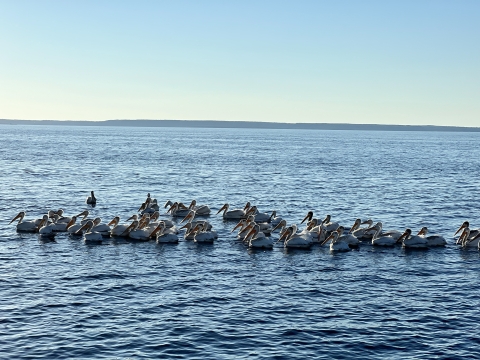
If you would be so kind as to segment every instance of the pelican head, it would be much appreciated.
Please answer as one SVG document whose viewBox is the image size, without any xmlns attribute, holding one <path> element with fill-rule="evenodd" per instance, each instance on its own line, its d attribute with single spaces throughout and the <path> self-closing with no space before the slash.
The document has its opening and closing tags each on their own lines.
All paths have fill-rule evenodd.
<svg viewBox="0 0 480 360">
<path fill-rule="evenodd" d="M 157 226 L 152 232 L 150 235 L 150 237 L 156 236 L 158 237 L 162 235 L 165 229 L 165 223 L 162 221 L 160 221 L 160 222 Z"/>
<path fill-rule="evenodd" d="M 56 213 L 59 217 L 60 218 L 63 216 L 64 210 L 62 209 L 58 209 Z"/>
<path fill-rule="evenodd" d="M 344 227 L 343 226 L 339 226 L 336 230 L 337 234 L 338 232 L 339 237 L 343 235 L 344 229 Z"/>
<path fill-rule="evenodd" d="M 26 214 L 25 210 L 20 212 L 8 223 L 10 224 L 14 222 L 15 220 L 19 220 L 18 223 L 21 223 L 23 220 Z"/>
<path fill-rule="evenodd" d="M 108 226 L 115 226 L 113 227 L 117 226 L 120 221 L 120 217 L 117 216 L 113 218 L 108 224 Z"/>
<path fill-rule="evenodd" d="M 78 218 L 82 216 L 83 216 L 82 220 L 86 219 L 88 217 L 89 213 L 89 212 L 90 211 L 86 210 L 82 212 L 75 216 Z"/>
<path fill-rule="evenodd" d="M 188 208 L 189 210 L 193 210 L 196 205 L 196 203 L 197 203 L 195 199 L 193 199 Z"/>
<path fill-rule="evenodd" d="M 68 223 L 66 227 L 67 230 L 76 223 L 76 218 L 77 220 L 76 216 L 72 216 L 71 220 Z"/>
<path fill-rule="evenodd" d="M 251 205 L 252 204 L 248 201 L 244 207 L 243 210 L 246 212 L 250 209 Z"/>
<path fill-rule="evenodd" d="M 467 221 L 465 221 L 455 233 L 454 236 L 458 234 L 461 230 L 469 227 L 469 222 Z"/>
<path fill-rule="evenodd" d="M 196 214 L 194 210 L 189 210 L 188 214 L 181 220 L 180 224 L 186 221 L 187 220 L 189 221 L 187 222 L 192 222 L 195 217 Z"/>
<path fill-rule="evenodd" d="M 218 214 L 223 211 L 224 211 L 224 214 L 228 211 L 229 205 L 228 203 L 225 203 L 218 211 L 216 214 Z"/>
<path fill-rule="evenodd" d="M 282 219 L 275 227 L 272 231 L 272 232 L 276 230 L 277 229 L 282 229 L 286 227 L 287 225 L 287 223 L 285 219 Z"/>
<path fill-rule="evenodd" d="M 328 243 L 331 239 L 332 243 L 336 242 L 339 236 L 339 233 L 337 231 L 333 231 L 331 235 L 326 238 L 321 244 L 321 246 L 327 243 Z"/>
<path fill-rule="evenodd" d="M 307 225 L 307 230 L 311 230 L 312 229 L 318 225 L 318 219 L 314 218 L 308 222 Z"/>
<path fill-rule="evenodd" d="M 243 219 L 239 221 L 236 225 L 231 231 L 231 233 L 235 231 L 236 229 L 240 227 L 240 232 L 242 231 L 245 225 L 247 225 L 247 220 L 245 219 Z"/>
<path fill-rule="evenodd" d="M 326 216 L 322 223 L 325 224 L 326 224 L 330 223 L 331 219 L 331 215 L 326 215 Z"/>
<path fill-rule="evenodd" d="M 159 211 L 155 211 L 150 217 L 151 222 L 152 221 L 155 221 L 159 219 L 160 214 Z"/>
<path fill-rule="evenodd" d="M 133 230 L 138 227 L 139 223 L 136 219 L 135 221 L 132 222 L 132 224 L 130 224 L 120 236 L 126 236 Z"/>
<path fill-rule="evenodd" d="M 294 229 L 293 226 L 289 226 L 283 233 L 280 237 L 278 241 L 282 241 L 283 240 L 287 241 L 294 233 Z"/>
<path fill-rule="evenodd" d="M 101 218 L 100 217 L 96 217 L 93 221 L 94 226 L 98 226 L 101 222 Z"/>
<path fill-rule="evenodd" d="M 352 233 L 360 227 L 361 223 L 361 219 L 357 218 L 354 223 L 349 232 L 350 233 Z"/>
<path fill-rule="evenodd" d="M 246 215 L 255 215 L 258 211 L 257 206 L 253 206 L 251 207 L 247 210 L 246 211 Z"/>
<path fill-rule="evenodd" d="M 309 211 L 302 221 L 301 222 L 301 223 L 305 222 L 305 220 L 311 221 L 313 217 L 313 211 Z"/>
<path fill-rule="evenodd" d="M 407 228 L 403 234 L 398 238 L 397 243 L 400 243 L 402 240 L 407 239 L 411 236 L 412 232 L 412 230 L 408 228 Z"/>
<path fill-rule="evenodd" d="M 271 220 L 277 216 L 276 210 L 273 210 L 271 216 L 270 215 L 270 220 Z"/>
<path fill-rule="evenodd" d="M 426 227 L 422 227 L 420 231 L 417 234 L 417 236 L 422 236 L 420 235 L 426 236 L 428 232 L 428 228 Z"/>
<path fill-rule="evenodd" d="M 259 225 L 256 225 L 252 227 L 252 228 L 245 237 L 244 240 L 245 242 L 249 242 L 251 239 L 255 238 L 256 235 L 260 232 L 260 228 Z"/>
<path fill-rule="evenodd" d="M 83 231 L 87 232 L 90 231 L 93 227 L 94 226 L 94 222 L 91 220 L 89 220 L 80 228 L 74 233 L 77 235 L 81 235 Z"/>
<path fill-rule="evenodd" d="M 164 208 L 168 208 L 166 207 L 171 206 L 173 205 L 173 202 L 169 200 L 165 203 Z"/>
</svg>

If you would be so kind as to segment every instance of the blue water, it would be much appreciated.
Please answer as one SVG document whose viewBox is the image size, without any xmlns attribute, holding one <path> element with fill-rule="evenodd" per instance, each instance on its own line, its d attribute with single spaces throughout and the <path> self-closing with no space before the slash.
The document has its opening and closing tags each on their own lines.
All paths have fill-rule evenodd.
<svg viewBox="0 0 480 360">
<path fill-rule="evenodd" d="M 478 358 L 480 311 L 480 256 L 478 250 L 461 250 L 452 242 L 452 235 L 464 220 L 469 220 L 473 228 L 480 227 L 480 133 L 331 131 L 33 126 L 3 126 L 0 130 L 0 358 L 274 358 L 278 359 L 333 358 Z M 36 234 L 18 234 L 8 222 L 21 210 L 27 211 L 27 219 L 38 218 L 50 209 L 63 208 L 68 216 L 86 209 L 106 222 L 118 214 L 124 222 L 139 206 L 149 192 L 163 204 L 167 200 L 208 204 L 215 213 L 226 201 L 236 208 L 250 201 L 264 211 L 275 210 L 290 222 L 299 223 L 309 209 L 319 218 L 331 213 L 332 219 L 350 227 L 357 217 L 383 221 L 385 229 L 420 229 L 421 225 L 448 238 L 448 247 L 423 251 L 406 251 L 399 248 L 379 249 L 366 245 L 348 253 L 332 254 L 327 247 L 317 246 L 308 251 L 285 251 L 281 246 L 271 251 L 250 251 L 229 234 L 233 224 L 213 215 L 209 219 L 220 234 L 214 246 L 182 241 L 178 245 L 120 242 L 90 247 L 61 233 L 54 242 L 41 241 Z M 93 210 L 83 203 L 92 189 L 100 202 Z"/>
</svg>

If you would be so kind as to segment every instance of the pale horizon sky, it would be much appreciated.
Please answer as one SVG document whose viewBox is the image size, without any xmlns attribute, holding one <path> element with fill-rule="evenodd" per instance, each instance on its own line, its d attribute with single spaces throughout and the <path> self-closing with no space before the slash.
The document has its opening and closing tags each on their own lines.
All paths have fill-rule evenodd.
<svg viewBox="0 0 480 360">
<path fill-rule="evenodd" d="M 480 126 L 480 1 L 148 1 L 0 1 L 0 119 L 98 120 L 119 119 L 159 119 L 391 124 Z"/>
</svg>

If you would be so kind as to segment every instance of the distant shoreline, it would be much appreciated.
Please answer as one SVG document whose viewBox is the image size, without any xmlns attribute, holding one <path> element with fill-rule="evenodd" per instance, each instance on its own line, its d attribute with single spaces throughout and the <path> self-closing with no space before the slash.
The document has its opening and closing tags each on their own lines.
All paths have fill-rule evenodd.
<svg viewBox="0 0 480 360">
<path fill-rule="evenodd" d="M 480 127 L 437 126 L 429 125 L 397 125 L 363 124 L 331 123 L 289 123 L 267 122 L 231 121 L 195 120 L 116 120 L 94 121 L 46 120 L 24 120 L 0 119 L 0 125 L 52 125 L 75 126 L 113 126 L 136 127 L 176 127 L 199 128 L 241 128 L 264 129 L 298 129 L 321 130 L 358 130 L 381 131 L 424 131 L 457 132 L 480 132 Z"/>
</svg>

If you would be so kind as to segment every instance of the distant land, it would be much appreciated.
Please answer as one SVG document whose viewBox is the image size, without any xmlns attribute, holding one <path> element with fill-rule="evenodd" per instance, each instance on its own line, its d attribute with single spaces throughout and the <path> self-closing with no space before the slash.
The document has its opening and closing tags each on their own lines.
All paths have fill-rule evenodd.
<svg viewBox="0 0 480 360">
<path fill-rule="evenodd" d="M 321 130 L 353 130 L 386 131 L 432 131 L 455 132 L 480 132 L 480 127 L 437 126 L 429 125 L 391 125 L 369 124 L 329 123 L 290 123 L 268 122 L 232 121 L 196 120 L 116 120 L 94 121 L 54 120 L 28 120 L 0 119 L 0 125 L 51 125 L 74 126 L 113 126 L 136 127 L 176 127 L 199 128 L 245 128 L 268 129 L 298 129 Z"/>
</svg>

